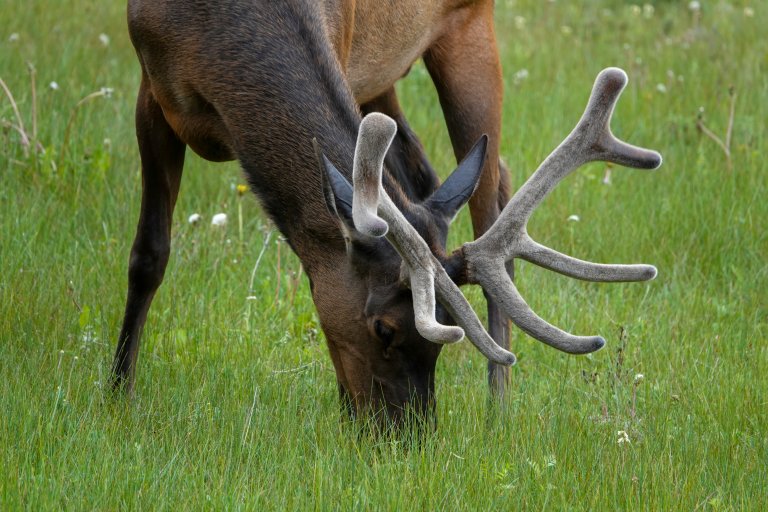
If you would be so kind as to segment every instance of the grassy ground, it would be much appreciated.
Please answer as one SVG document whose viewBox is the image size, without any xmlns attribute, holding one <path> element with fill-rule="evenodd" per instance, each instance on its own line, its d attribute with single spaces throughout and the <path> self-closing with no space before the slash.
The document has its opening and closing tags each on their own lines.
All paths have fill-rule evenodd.
<svg viewBox="0 0 768 512">
<path fill-rule="evenodd" d="M 614 130 L 625 139 L 663 151 L 666 165 L 654 174 L 614 168 L 606 185 L 604 165 L 590 165 L 566 181 L 535 215 L 530 230 L 543 242 L 588 260 L 652 262 L 660 268 L 659 278 L 648 284 L 600 285 L 575 282 L 525 264 L 517 266 L 521 290 L 541 316 L 574 332 L 605 334 L 608 347 L 590 357 L 568 357 L 517 333 L 513 341 L 520 363 L 513 369 L 511 391 L 502 408 L 489 407 L 483 358 L 467 343 L 444 350 L 438 367 L 439 431 L 414 450 L 392 441 L 359 439 L 340 423 L 333 372 L 299 262 L 279 240 L 251 197 L 239 198 L 233 187 L 242 180 L 235 165 L 211 165 L 189 156 L 175 221 L 173 252 L 165 283 L 154 303 L 143 341 L 136 400 L 129 404 L 106 402 L 103 389 L 123 306 L 128 252 L 138 213 L 140 181 L 131 117 L 139 70 L 125 33 L 123 2 L 6 0 L 0 10 L 0 76 L 13 94 L 27 132 L 38 134 L 28 152 L 13 128 L 0 129 L 0 509 L 384 509 L 765 510 L 768 505 L 768 322 L 766 318 L 768 189 L 764 162 L 768 92 L 768 12 L 760 2 L 703 2 L 698 14 L 684 2 L 655 2 L 654 9 L 617 2 L 500 1 L 496 12 L 506 87 L 502 152 L 518 185 L 575 124 L 597 71 L 612 64 L 628 70 L 631 82 L 617 110 Z M 403 105 L 438 169 L 449 170 L 454 164 L 437 103 L 425 72 L 417 66 L 400 87 Z M 722 136 L 728 124 L 731 85 L 736 95 L 730 169 L 723 151 L 695 128 L 700 106 L 707 126 Z M 18 125 L 10 100 L 1 94 L 0 119 Z M 451 238 L 455 246 L 470 235 L 465 212 Z M 220 211 L 231 216 L 227 229 L 210 228 L 210 217 Z M 36 68 L 36 101 L 32 93 L 28 63 Z M 203 214 L 201 225 L 188 225 L 188 215 Z M 478 290 L 465 291 L 479 305 Z"/>
</svg>

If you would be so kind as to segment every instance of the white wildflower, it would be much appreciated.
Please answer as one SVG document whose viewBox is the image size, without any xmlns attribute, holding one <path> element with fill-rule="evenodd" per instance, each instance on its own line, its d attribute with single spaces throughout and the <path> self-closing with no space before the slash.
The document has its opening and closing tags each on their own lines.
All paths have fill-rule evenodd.
<svg viewBox="0 0 768 512">
<path fill-rule="evenodd" d="M 523 17 L 518 15 L 514 17 L 514 23 L 516 28 L 520 30 L 524 29 L 526 24 L 526 19 Z"/>
<path fill-rule="evenodd" d="M 108 35 L 104 33 L 100 33 L 102 34 L 99 34 L 98 38 L 101 44 L 106 47 L 110 44 L 110 39 Z"/>
<path fill-rule="evenodd" d="M 634 380 L 634 384 L 636 385 L 640 383 L 644 380 L 644 375 L 641 373 L 639 373 L 635 375 Z"/>
<path fill-rule="evenodd" d="M 694 0 L 688 3 L 688 9 L 693 12 L 699 12 L 701 9 L 701 5 L 699 1 Z"/>
<path fill-rule="evenodd" d="M 529 71 L 524 68 L 514 73 L 513 77 L 513 81 L 515 84 L 519 84 L 525 80 L 529 77 Z"/>
<path fill-rule="evenodd" d="M 194 213 L 188 217 L 188 223 L 192 225 L 197 225 L 202 220 L 202 216 L 198 213 Z"/>
<path fill-rule="evenodd" d="M 631 442 L 629 437 L 626 431 L 621 430 L 617 432 L 618 439 L 617 440 L 618 445 L 619 444 L 623 444 L 625 443 L 629 444 Z"/>
<path fill-rule="evenodd" d="M 100 87 L 100 92 L 105 98 L 109 98 L 113 95 L 114 89 L 110 87 L 103 87 L 101 89 Z"/>
<path fill-rule="evenodd" d="M 643 16 L 647 19 L 651 19 L 653 15 L 655 11 L 655 7 L 651 4 L 644 4 L 643 7 Z"/>
<path fill-rule="evenodd" d="M 8 38 L 8 42 L 14 43 L 19 41 L 20 37 L 18 33 L 14 32 L 15 33 L 11 33 Z"/>
<path fill-rule="evenodd" d="M 754 17 L 755 13 L 754 9 L 751 7 L 745 7 L 743 11 L 744 15 L 747 17 Z"/>
<path fill-rule="evenodd" d="M 580 221 L 580 217 L 574 213 L 567 218 L 567 221 L 572 222 L 578 222 Z"/>
<path fill-rule="evenodd" d="M 59 85 L 56 81 L 51 81 L 49 84 L 49 88 L 52 90 L 56 91 L 59 90 L 60 86 Z"/>
<path fill-rule="evenodd" d="M 216 213 L 212 218 L 211 225 L 221 227 L 226 226 L 228 219 L 226 214 L 224 213 Z"/>
<path fill-rule="evenodd" d="M 658 83 L 656 86 L 656 90 L 660 93 L 665 94 L 667 93 L 667 89 L 666 85 L 662 83 Z"/>
<path fill-rule="evenodd" d="M 633 15 L 638 16 L 642 14 L 642 8 L 638 5 L 633 5 L 635 4 L 631 5 L 630 9 Z"/>
</svg>

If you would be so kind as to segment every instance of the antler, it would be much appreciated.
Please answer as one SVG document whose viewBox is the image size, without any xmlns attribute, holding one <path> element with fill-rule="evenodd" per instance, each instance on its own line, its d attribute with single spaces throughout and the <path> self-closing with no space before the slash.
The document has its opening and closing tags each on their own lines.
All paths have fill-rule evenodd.
<svg viewBox="0 0 768 512">
<path fill-rule="evenodd" d="M 510 365 L 515 363 L 515 356 L 497 345 L 487 333 L 475 314 L 467 315 L 463 311 L 472 311 L 471 306 L 434 256 L 426 243 L 391 200 L 381 184 L 384 156 L 396 132 L 396 122 L 381 113 L 371 113 L 364 118 L 360 126 L 354 160 L 353 173 L 354 193 L 352 210 L 355 229 L 364 234 L 377 237 L 386 236 L 403 260 L 402 277 L 409 282 L 412 291 L 416 326 L 420 334 L 428 340 L 439 343 L 452 343 L 460 341 L 466 332 L 473 343 L 488 359 L 499 364 Z M 435 320 L 435 295 L 461 327 L 442 325 Z"/>
<path fill-rule="evenodd" d="M 504 267 L 506 262 L 517 257 L 568 276 L 584 280 L 610 282 L 651 280 L 657 275 L 656 267 L 648 265 L 610 265 L 587 262 L 559 253 L 532 240 L 527 233 L 527 222 L 534 210 L 546 196 L 563 178 L 582 165 L 592 161 L 601 160 L 641 169 L 655 169 L 661 165 L 662 159 L 657 152 L 630 145 L 616 138 L 611 132 L 609 124 L 616 103 L 628 80 L 625 72 L 617 68 L 609 68 L 602 71 L 596 79 L 588 105 L 578 124 L 571 133 L 547 158 L 508 203 L 493 226 L 480 238 L 463 246 L 469 281 L 481 285 L 500 305 L 514 323 L 531 336 L 551 346 L 569 353 L 588 353 L 600 348 L 606 343 L 601 336 L 574 336 L 546 322 L 535 314 L 520 295 Z"/>
<path fill-rule="evenodd" d="M 569 353 L 588 353 L 601 348 L 605 342 L 600 336 L 574 336 L 546 322 L 535 314 L 520 295 L 505 268 L 505 262 L 518 257 L 571 277 L 592 281 L 641 281 L 655 278 L 656 268 L 646 265 L 609 265 L 586 262 L 565 255 L 536 243 L 527 235 L 527 222 L 533 211 L 556 185 L 573 170 L 591 161 L 602 160 L 637 168 L 654 169 L 661 165 L 661 156 L 656 152 L 629 145 L 613 136 L 609 125 L 615 104 L 627 81 L 626 73 L 616 68 L 609 68 L 598 74 L 587 108 L 575 129 L 548 157 L 512 198 L 490 230 L 477 240 L 463 245 L 459 252 L 464 258 L 469 282 L 479 284 L 493 297 L 514 323 L 531 336 L 551 346 Z M 434 342 L 449 343 L 459 341 L 466 331 L 468 337 L 489 360 L 502 364 L 514 364 L 515 356 L 497 345 L 484 329 L 476 314 L 419 235 L 389 198 L 381 183 L 383 159 L 396 131 L 396 124 L 386 116 L 374 113 L 367 116 L 361 124 L 353 172 L 354 189 L 353 220 L 357 231 L 373 236 L 386 236 L 404 260 L 403 277 L 409 279 L 413 295 L 416 325 L 422 336 Z M 444 326 L 435 321 L 435 299 L 436 297 L 461 327 Z"/>
</svg>

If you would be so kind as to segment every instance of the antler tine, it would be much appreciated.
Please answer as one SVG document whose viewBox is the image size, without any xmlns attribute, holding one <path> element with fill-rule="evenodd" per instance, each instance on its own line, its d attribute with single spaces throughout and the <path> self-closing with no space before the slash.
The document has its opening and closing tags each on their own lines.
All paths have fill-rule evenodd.
<svg viewBox="0 0 768 512">
<path fill-rule="evenodd" d="M 493 226 L 480 239 L 462 246 L 470 281 L 479 284 L 496 299 L 513 322 L 533 337 L 556 348 L 571 353 L 584 353 L 596 350 L 603 346 L 604 340 L 599 337 L 578 337 L 565 332 L 539 318 L 524 301 L 506 272 L 504 262 L 519 257 L 548 269 L 576 278 L 591 281 L 640 281 L 652 279 L 657 275 L 655 267 L 648 265 L 610 265 L 587 262 L 563 254 L 535 242 L 527 235 L 527 223 L 533 211 L 556 185 L 571 172 L 587 162 L 602 160 L 642 169 L 655 169 L 661 164 L 661 157 L 657 152 L 633 146 L 618 139 L 611 133 L 610 122 L 615 105 L 628 80 L 625 72 L 617 68 L 609 68 L 602 71 L 597 77 L 585 112 L 572 132 L 545 160 L 508 203 Z"/>
<path fill-rule="evenodd" d="M 380 237 L 386 235 L 388 231 L 388 223 L 378 216 L 377 212 L 380 201 L 380 196 L 388 197 L 381 184 L 384 158 L 389 147 L 396 133 L 397 127 L 395 121 L 385 115 L 377 113 L 371 113 L 362 120 L 359 129 L 353 164 L 353 184 L 354 188 L 352 212 L 354 225 L 359 232 L 373 237 Z"/>
<path fill-rule="evenodd" d="M 464 336 L 464 328 L 469 333 L 469 337 L 483 355 L 495 363 L 507 365 L 514 364 L 515 356 L 497 345 L 487 333 L 469 304 L 432 253 L 426 243 L 391 200 L 381 184 L 384 157 L 396 131 L 396 124 L 391 118 L 379 113 L 371 113 L 363 119 L 360 127 L 353 168 L 354 195 L 353 200 L 353 221 L 357 230 L 368 235 L 378 237 L 385 235 L 404 261 L 403 277 L 410 282 L 413 298 L 416 328 L 424 338 L 437 343 L 452 343 L 460 341 Z M 436 282 L 438 297 L 447 310 L 462 327 L 446 326 L 436 322 L 435 315 Z"/>
<path fill-rule="evenodd" d="M 564 254 L 535 242 L 526 234 L 522 241 L 525 249 L 521 252 L 520 257 L 525 260 L 564 275 L 582 280 L 596 282 L 631 282 L 651 280 L 655 278 L 657 274 L 656 268 L 650 265 L 636 264 L 627 265 L 619 264 L 602 264 L 585 261 Z"/>
</svg>

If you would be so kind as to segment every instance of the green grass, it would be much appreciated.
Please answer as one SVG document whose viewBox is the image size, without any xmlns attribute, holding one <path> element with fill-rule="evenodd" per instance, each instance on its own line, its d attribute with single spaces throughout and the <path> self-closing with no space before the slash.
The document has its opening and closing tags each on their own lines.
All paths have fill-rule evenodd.
<svg viewBox="0 0 768 512">
<path fill-rule="evenodd" d="M 30 2 L 7 0 L 0 11 L 0 76 L 12 91 L 28 131 L 32 125 L 32 94 L 26 62 L 37 69 L 37 139 L 46 151 L 26 153 L 16 132 L 0 129 L 0 509 L 152 509 L 533 510 L 765 510 L 768 506 L 768 316 L 766 129 L 768 94 L 768 12 L 759 1 L 747 17 L 744 2 L 705 2 L 698 23 L 684 2 L 654 2 L 654 13 L 616 1 L 572 2 L 498 1 L 497 24 L 506 82 L 502 153 L 518 186 L 577 121 L 597 71 L 612 64 L 628 70 L 631 82 L 617 110 L 614 131 L 626 140 L 661 150 L 666 164 L 655 174 L 615 168 L 604 186 L 605 166 L 589 165 L 564 182 L 536 213 L 529 230 L 539 240 L 577 256 L 600 261 L 645 261 L 659 266 L 659 278 L 647 284 L 585 284 L 519 263 L 518 280 L 523 294 L 543 317 L 574 332 L 604 334 L 608 347 L 589 357 L 566 356 L 515 332 L 513 343 L 519 358 L 507 399 L 500 408 L 489 407 L 484 360 L 468 342 L 445 349 L 438 365 L 438 432 L 413 449 L 391 440 L 360 438 L 339 420 L 334 373 L 298 261 L 273 233 L 250 288 L 251 272 L 271 228 L 252 197 L 239 198 L 231 186 L 242 181 L 235 165 L 213 165 L 189 156 L 174 224 L 173 252 L 165 282 L 152 307 L 143 342 L 136 399 L 128 404 L 106 400 L 104 386 L 123 309 L 128 253 L 138 213 L 141 182 L 131 116 L 139 69 L 126 35 L 123 2 Z M 436 167 L 447 172 L 454 164 L 437 101 L 424 69 L 418 66 L 400 86 L 401 102 Z M 703 106 L 706 124 L 721 135 L 727 126 L 730 85 L 737 93 L 731 172 L 719 147 L 695 129 L 696 111 Z M 470 236 L 468 216 L 463 212 L 450 239 L 454 247 Z M 72 112 L 79 100 L 102 87 L 115 88 L 111 98 L 96 97 Z M 226 230 L 210 228 L 210 217 L 221 210 L 231 217 Z M 0 98 L 0 119 L 16 123 L 10 101 Z M 198 227 L 185 222 L 193 211 L 205 216 Z M 468 297 L 480 307 L 480 292 L 467 288 Z M 626 431 L 630 443 L 619 443 L 617 431 Z"/>
</svg>

